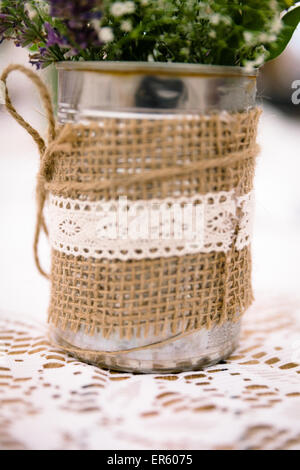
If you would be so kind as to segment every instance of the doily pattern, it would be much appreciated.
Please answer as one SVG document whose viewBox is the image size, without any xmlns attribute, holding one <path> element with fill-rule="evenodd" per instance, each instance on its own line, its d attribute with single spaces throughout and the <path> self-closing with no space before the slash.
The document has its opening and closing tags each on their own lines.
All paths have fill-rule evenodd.
<svg viewBox="0 0 300 470">
<path fill-rule="evenodd" d="M 80 362 L 58 349 L 53 348 L 47 341 L 45 327 L 33 321 L 20 320 L 9 314 L 0 313 L 0 449 L 79 449 L 83 450 L 98 449 L 273 449 L 300 449 L 300 331 L 299 302 L 287 303 L 282 300 L 256 302 L 244 319 L 244 327 L 240 347 L 228 361 L 204 370 L 168 375 L 136 375 L 109 372 Z"/>
</svg>

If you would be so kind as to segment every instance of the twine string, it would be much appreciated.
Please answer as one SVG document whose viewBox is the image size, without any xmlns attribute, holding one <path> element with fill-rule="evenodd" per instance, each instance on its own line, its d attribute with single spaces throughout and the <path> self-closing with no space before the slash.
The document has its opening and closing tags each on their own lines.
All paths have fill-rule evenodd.
<svg viewBox="0 0 300 470">
<path fill-rule="evenodd" d="M 56 135 L 55 117 L 50 94 L 46 86 L 37 74 L 24 66 L 16 64 L 12 64 L 6 68 L 2 74 L 1 79 L 5 87 L 5 104 L 8 111 L 17 122 L 31 135 L 39 150 L 41 163 L 46 153 L 46 143 L 37 130 L 30 125 L 16 110 L 11 100 L 7 85 L 8 76 L 13 72 L 18 71 L 22 73 L 33 82 L 33 83 L 37 88 L 41 97 L 43 105 L 45 109 L 48 123 L 48 143 L 54 142 Z M 35 263 L 38 270 L 43 276 L 49 279 L 48 275 L 41 266 L 38 252 L 38 248 L 41 230 L 42 228 L 47 236 L 48 232 L 43 214 L 43 210 L 46 198 L 46 191 L 42 182 L 38 176 L 37 193 L 37 219 L 36 223 L 33 248 Z"/>
<path fill-rule="evenodd" d="M 108 351 L 109 350 L 104 350 L 82 349 L 71 345 L 65 340 L 58 337 L 54 328 L 51 326 L 48 333 L 48 338 L 52 345 L 59 348 L 63 348 L 63 350 L 72 354 L 83 355 L 91 355 L 98 359 L 102 356 L 115 356 L 120 354 L 125 355 L 133 352 L 137 352 L 141 351 L 154 349 L 157 347 L 167 346 L 169 344 L 179 340 L 183 339 L 204 330 L 203 326 L 194 329 L 181 332 L 166 338 L 148 344 L 127 349 Z M 221 318 L 218 324 L 220 328 L 226 323 L 226 318 Z M 240 317 L 238 316 L 232 319 L 232 322 L 236 324 L 240 321 Z M 208 325 L 206 329 L 208 331 L 212 328 Z"/>
<path fill-rule="evenodd" d="M 55 118 L 51 98 L 48 90 L 46 86 L 37 74 L 29 69 L 21 65 L 14 64 L 7 67 L 2 74 L 1 79 L 5 86 L 5 104 L 7 109 L 14 119 L 30 134 L 37 145 L 42 158 L 46 148 L 45 142 L 36 129 L 35 129 L 18 113 L 13 105 L 8 91 L 7 82 L 8 77 L 12 72 L 17 71 L 21 72 L 31 80 L 37 88 L 39 92 L 46 112 L 48 123 L 48 141 L 50 142 L 54 139 L 56 134 L 55 125 Z"/>
<path fill-rule="evenodd" d="M 53 182 L 52 177 L 55 160 L 55 156 L 52 152 L 52 149 L 56 155 L 58 151 L 73 147 L 65 142 L 62 136 L 68 137 L 68 124 L 62 128 L 62 135 L 55 140 L 52 145 L 50 151 L 47 150 L 43 159 L 40 175 L 41 181 L 47 191 L 58 192 L 62 194 L 72 191 L 85 191 L 100 192 L 110 188 L 122 187 L 123 188 L 138 184 L 146 183 L 155 180 L 167 180 L 177 176 L 189 175 L 195 171 L 203 171 L 208 169 L 232 166 L 237 163 L 246 160 L 255 158 L 258 152 L 259 146 L 257 145 L 249 149 L 233 153 L 227 156 L 214 158 L 209 160 L 203 160 L 183 165 L 161 169 L 150 170 L 143 173 L 138 173 L 131 175 L 125 175 L 120 177 L 89 182 Z M 69 144 L 73 143 L 70 140 Z"/>
</svg>

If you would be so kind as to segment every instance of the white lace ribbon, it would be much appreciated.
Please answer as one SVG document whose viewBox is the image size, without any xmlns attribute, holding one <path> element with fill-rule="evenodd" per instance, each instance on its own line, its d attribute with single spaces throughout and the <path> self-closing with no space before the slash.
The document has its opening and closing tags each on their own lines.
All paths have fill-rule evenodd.
<svg viewBox="0 0 300 470">
<path fill-rule="evenodd" d="M 234 242 L 237 249 L 240 250 L 249 244 L 251 239 L 254 199 L 252 192 L 240 197 L 236 197 L 234 190 L 187 197 L 131 201 L 124 198 L 117 200 L 101 200 L 94 202 L 60 197 L 50 194 L 48 200 L 48 218 L 51 244 L 53 248 L 64 253 L 88 257 L 126 260 L 134 259 L 168 257 L 202 252 L 207 253 L 214 251 L 227 252 Z M 236 230 L 237 223 L 239 228 L 237 235 Z"/>
</svg>

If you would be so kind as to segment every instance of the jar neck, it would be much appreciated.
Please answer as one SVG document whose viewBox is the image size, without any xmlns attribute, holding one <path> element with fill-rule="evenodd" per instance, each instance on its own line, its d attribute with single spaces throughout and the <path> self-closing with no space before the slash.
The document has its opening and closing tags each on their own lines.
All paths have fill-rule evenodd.
<svg viewBox="0 0 300 470">
<path fill-rule="evenodd" d="M 256 77 L 242 74 L 214 74 L 213 66 L 211 73 L 193 74 L 181 73 L 170 68 L 170 73 L 152 70 L 148 71 L 137 68 L 129 73 L 123 73 L 113 70 L 90 70 L 82 68 L 63 68 L 61 65 L 58 69 L 59 84 L 58 89 L 58 114 L 60 122 L 78 122 L 86 120 L 94 120 L 101 116 L 116 116 L 123 113 L 139 117 L 153 115 L 175 116 L 179 114 L 207 114 L 220 111 L 235 112 L 243 111 L 255 106 L 256 92 Z"/>
</svg>

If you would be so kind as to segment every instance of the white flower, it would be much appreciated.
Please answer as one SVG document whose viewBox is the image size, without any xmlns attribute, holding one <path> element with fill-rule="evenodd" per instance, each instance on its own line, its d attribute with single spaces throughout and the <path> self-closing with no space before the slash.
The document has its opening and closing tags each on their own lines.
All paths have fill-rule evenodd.
<svg viewBox="0 0 300 470">
<path fill-rule="evenodd" d="M 254 69 L 264 64 L 266 57 L 266 52 L 262 52 L 256 59 L 251 61 L 247 61 L 245 64 L 245 68 L 247 72 L 253 72 Z M 262 49 L 264 49 L 263 47 Z"/>
<path fill-rule="evenodd" d="M 44 0 L 35 0 L 36 6 L 45 13 L 48 14 L 50 14 L 50 9 L 51 11 L 50 5 Z"/>
<path fill-rule="evenodd" d="M 132 31 L 132 24 L 130 20 L 124 20 L 121 24 L 120 29 L 125 32 L 129 32 Z"/>
<path fill-rule="evenodd" d="M 120 17 L 124 15 L 124 3 L 120 2 L 116 2 L 114 3 L 113 3 L 110 10 L 112 15 L 116 17 Z"/>
<path fill-rule="evenodd" d="M 220 24 L 220 22 L 222 22 L 226 25 L 231 25 L 231 20 L 229 16 L 222 15 L 218 13 L 214 13 L 213 15 L 209 15 L 209 17 L 208 17 L 211 23 L 211 24 L 216 25 Z"/>
<path fill-rule="evenodd" d="M 140 0 L 141 5 L 143 6 L 147 6 L 149 4 L 149 0 Z"/>
<path fill-rule="evenodd" d="M 130 14 L 134 13 L 135 9 L 135 5 L 133 1 L 127 1 L 123 4 L 125 5 L 126 13 L 126 14 Z"/>
<path fill-rule="evenodd" d="M 232 21 L 230 17 L 225 15 L 221 15 L 220 20 L 221 21 L 226 25 L 229 25 L 227 26 L 231 25 Z"/>
<path fill-rule="evenodd" d="M 276 0 L 271 0 L 270 3 L 269 8 L 276 12 L 278 12 L 278 1 Z"/>
<path fill-rule="evenodd" d="M 253 39 L 253 33 L 249 31 L 245 31 L 244 34 L 244 38 L 247 43 L 252 43 Z"/>
<path fill-rule="evenodd" d="M 216 32 L 217 31 L 211 30 L 209 33 L 209 37 L 213 39 L 215 39 L 217 35 Z"/>
<path fill-rule="evenodd" d="M 218 25 L 219 24 L 221 19 L 221 15 L 217 13 L 213 14 L 210 18 L 210 22 L 214 25 Z"/>
<path fill-rule="evenodd" d="M 259 35 L 259 39 L 262 43 L 267 42 L 268 42 L 269 38 L 269 35 L 266 33 L 262 33 Z"/>
<path fill-rule="evenodd" d="M 276 17 L 278 18 L 275 18 L 271 25 L 270 31 L 274 33 L 279 33 L 281 31 L 282 27 L 282 19 L 281 21 L 280 17 Z"/>
<path fill-rule="evenodd" d="M 37 11 L 33 8 L 31 4 L 27 3 L 25 3 L 25 10 L 27 13 L 30 20 L 33 20 L 37 14 Z"/>
<path fill-rule="evenodd" d="M 247 61 L 245 64 L 245 70 L 250 73 L 254 71 L 255 69 L 255 61 Z"/>
<path fill-rule="evenodd" d="M 91 24 L 96 32 L 98 32 L 99 35 L 100 31 L 100 24 L 99 20 L 93 19 L 92 21 L 91 19 Z"/>
<path fill-rule="evenodd" d="M 125 32 L 126 33 L 130 33 L 128 32 L 132 31 L 132 24 L 130 20 L 124 20 L 126 21 L 122 21 L 121 26 L 121 30 Z"/>
<path fill-rule="evenodd" d="M 128 14 L 134 13 L 135 9 L 135 5 L 133 1 L 129 1 L 123 2 L 118 1 L 114 3 L 113 3 L 110 10 L 112 15 L 116 17 L 120 17 L 125 15 Z"/>
<path fill-rule="evenodd" d="M 276 41 L 277 37 L 275 34 L 261 33 L 259 36 L 259 41 L 262 43 L 266 43 Z"/>
<path fill-rule="evenodd" d="M 265 54 L 262 54 L 262 55 L 258 57 L 255 61 L 255 65 L 258 66 L 259 66 L 263 65 L 266 57 Z"/>
<path fill-rule="evenodd" d="M 99 34 L 99 39 L 104 42 L 106 43 L 111 42 L 114 40 L 114 35 L 112 29 L 109 27 L 104 27 L 100 29 Z"/>
</svg>

